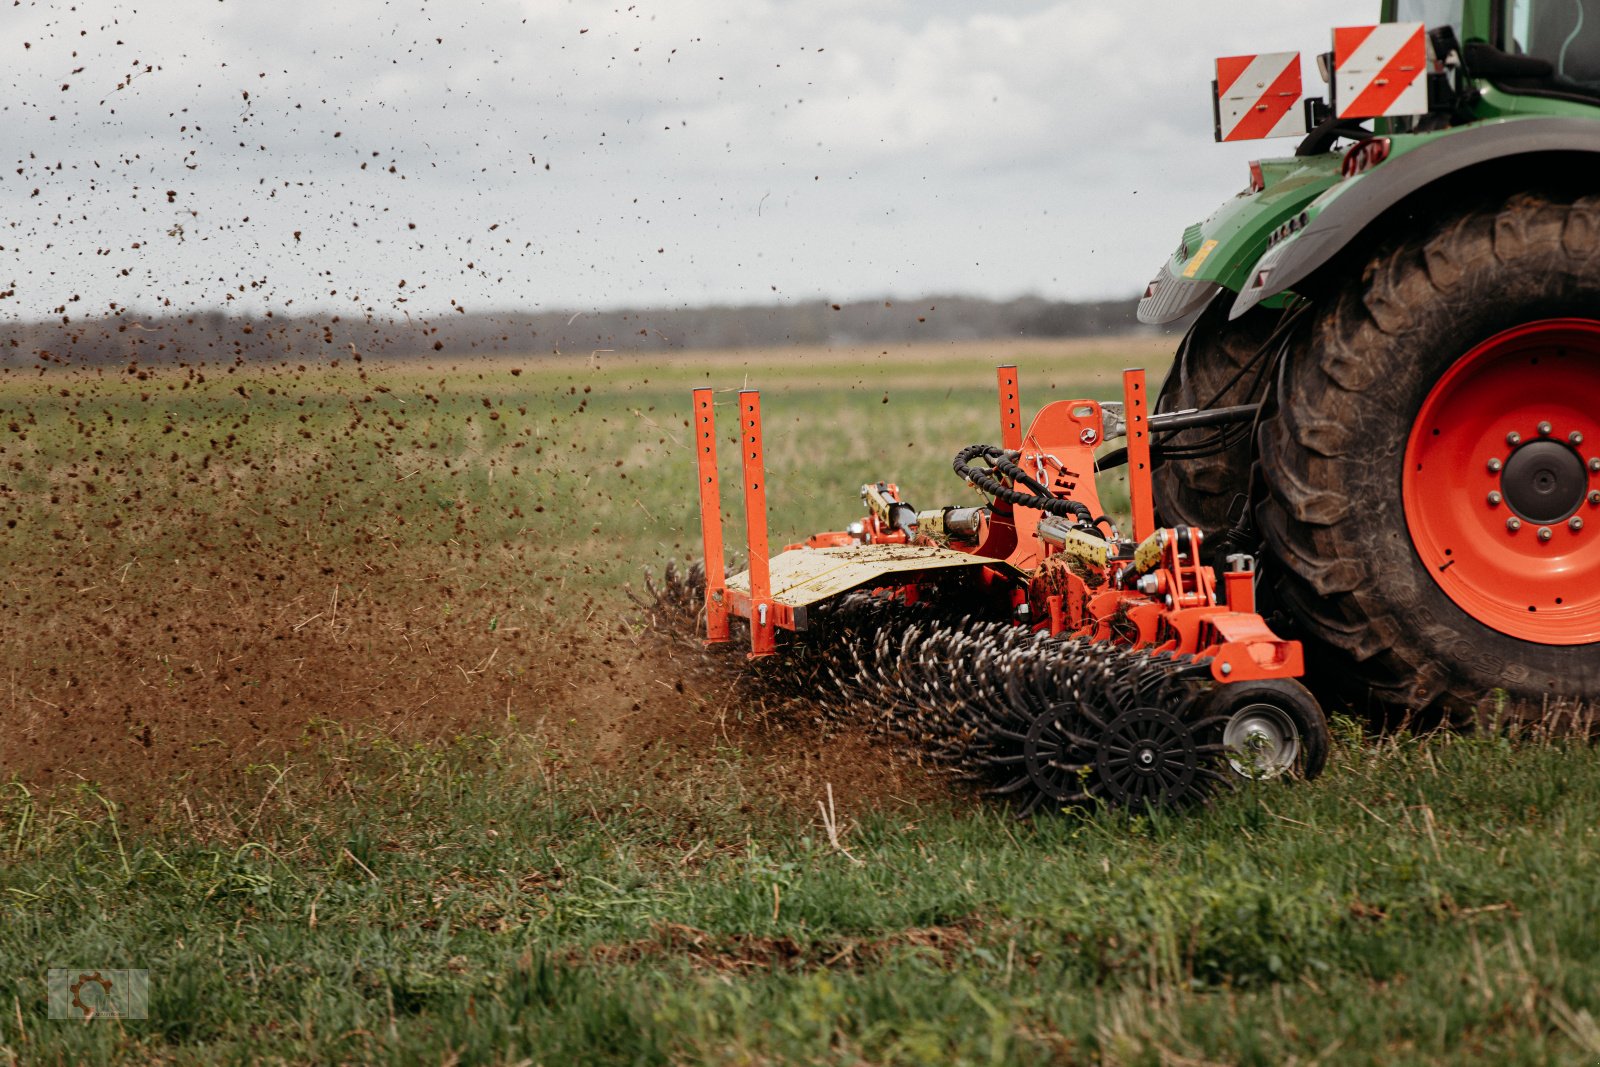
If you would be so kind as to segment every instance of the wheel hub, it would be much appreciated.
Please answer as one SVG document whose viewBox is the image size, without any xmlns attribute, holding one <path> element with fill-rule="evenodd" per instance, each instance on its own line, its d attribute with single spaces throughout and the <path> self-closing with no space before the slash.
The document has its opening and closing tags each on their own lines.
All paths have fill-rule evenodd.
<svg viewBox="0 0 1600 1067">
<path fill-rule="evenodd" d="M 1441 375 L 1421 404 L 1407 441 L 1402 478 L 1405 519 L 1416 553 L 1442 591 L 1462 610 L 1485 625 L 1518 639 L 1549 645 L 1584 645 L 1600 640 L 1600 320 L 1552 319 L 1533 322 L 1496 334 L 1462 356 Z"/>
<path fill-rule="evenodd" d="M 1124 713 L 1109 723 L 1097 746 L 1096 768 L 1110 798 L 1126 806 L 1183 804 L 1199 794 L 1197 782 L 1203 760 L 1199 743 L 1190 728 L 1175 716 L 1156 708 L 1139 708 Z"/>
<path fill-rule="evenodd" d="M 1245 706 L 1233 714 L 1224 729 L 1223 741 L 1230 753 L 1229 764 L 1239 776 L 1254 780 L 1265 780 L 1278 777 L 1294 767 L 1299 754 L 1299 735 L 1293 721 L 1282 709 L 1268 704 L 1257 703 Z"/>
<path fill-rule="evenodd" d="M 1587 496 L 1589 479 L 1583 459 L 1577 451 L 1568 444 L 1546 439 L 1519 444 L 1504 465 L 1500 481 L 1505 502 L 1520 519 L 1535 524 L 1546 525 L 1564 522 L 1579 511 Z"/>
</svg>

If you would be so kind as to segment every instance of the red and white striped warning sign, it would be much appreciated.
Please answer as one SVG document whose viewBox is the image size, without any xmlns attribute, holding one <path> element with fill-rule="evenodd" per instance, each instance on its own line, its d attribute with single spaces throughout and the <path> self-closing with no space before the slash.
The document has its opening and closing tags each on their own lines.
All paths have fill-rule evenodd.
<svg viewBox="0 0 1600 1067">
<path fill-rule="evenodd" d="M 1339 117 L 1356 119 L 1424 114 L 1428 112 L 1427 48 L 1424 24 L 1419 22 L 1340 28 L 1334 29 L 1335 91 Z"/>
<path fill-rule="evenodd" d="M 1284 52 L 1219 58 L 1216 64 L 1216 86 L 1219 141 L 1237 141 L 1303 135 L 1306 131 L 1298 107 L 1303 92 L 1300 52 Z"/>
</svg>

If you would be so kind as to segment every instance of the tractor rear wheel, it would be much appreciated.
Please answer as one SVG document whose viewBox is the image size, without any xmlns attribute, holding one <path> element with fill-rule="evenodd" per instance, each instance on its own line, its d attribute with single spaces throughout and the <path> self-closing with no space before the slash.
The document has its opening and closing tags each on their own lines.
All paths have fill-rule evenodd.
<svg viewBox="0 0 1600 1067">
<path fill-rule="evenodd" d="M 1600 197 L 1517 196 L 1460 212 L 1375 256 L 1359 281 L 1325 301 L 1305 343 L 1282 364 L 1275 410 L 1259 431 L 1260 467 L 1266 490 L 1256 516 L 1274 560 L 1275 591 L 1319 645 L 1322 663 L 1390 707 L 1468 709 L 1509 703 L 1533 711 L 1600 695 Z"/>
<path fill-rule="evenodd" d="M 1270 355 L 1262 350 L 1279 321 L 1279 312 L 1258 308 L 1234 323 L 1227 320 L 1234 294 L 1225 291 L 1205 309 L 1186 335 L 1160 393 L 1156 410 L 1162 412 L 1247 404 L 1259 401 L 1268 383 L 1266 368 Z M 1224 533 L 1241 516 L 1233 510 L 1247 498 L 1252 451 L 1248 425 L 1187 429 L 1166 438 L 1161 445 L 1175 456 L 1156 465 L 1153 474 L 1154 501 L 1163 526 L 1193 525 L 1212 535 Z M 1188 449 L 1211 453 L 1177 458 Z"/>
</svg>

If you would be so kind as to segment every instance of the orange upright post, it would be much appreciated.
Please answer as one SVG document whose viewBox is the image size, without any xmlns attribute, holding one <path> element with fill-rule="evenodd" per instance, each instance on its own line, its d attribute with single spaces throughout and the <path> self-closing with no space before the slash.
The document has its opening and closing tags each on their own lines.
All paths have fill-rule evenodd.
<svg viewBox="0 0 1600 1067">
<path fill-rule="evenodd" d="M 729 641 L 729 628 L 716 449 L 713 391 L 707 387 L 693 390 L 694 420 L 705 577 L 706 640 L 709 645 Z"/>
<path fill-rule="evenodd" d="M 1015 451 L 1021 448 L 1023 433 L 1021 422 L 1020 401 L 1017 368 L 1013 365 L 1004 365 L 997 369 L 1001 422 L 1001 446 L 1008 451 Z"/>
<path fill-rule="evenodd" d="M 1141 368 L 1125 370 L 1123 376 L 1128 460 L 1127 465 L 1135 542 L 1141 542 L 1155 531 L 1152 482 L 1151 453 L 1145 371 Z"/>
<path fill-rule="evenodd" d="M 776 647 L 770 584 L 766 496 L 759 391 L 745 390 L 740 392 L 742 454 L 748 547 L 749 555 L 751 658 L 774 655 Z"/>
</svg>

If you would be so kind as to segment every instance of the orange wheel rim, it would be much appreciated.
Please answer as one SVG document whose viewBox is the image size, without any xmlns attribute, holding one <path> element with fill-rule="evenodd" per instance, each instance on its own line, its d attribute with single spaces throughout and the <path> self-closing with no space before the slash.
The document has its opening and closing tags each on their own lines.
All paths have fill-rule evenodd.
<svg viewBox="0 0 1600 1067">
<path fill-rule="evenodd" d="M 1402 483 L 1407 525 L 1415 549 L 1433 579 L 1455 604 L 1484 624 L 1516 638 L 1547 645 L 1582 645 L 1600 640 L 1600 320 L 1550 318 L 1505 331 L 1478 345 L 1449 368 L 1424 400 L 1408 438 Z"/>
</svg>

